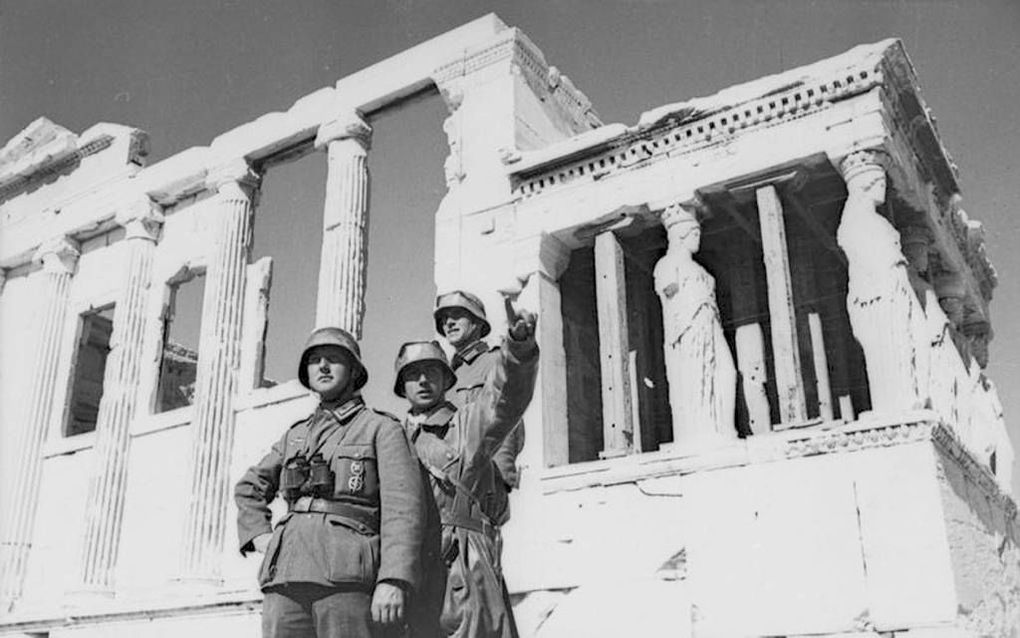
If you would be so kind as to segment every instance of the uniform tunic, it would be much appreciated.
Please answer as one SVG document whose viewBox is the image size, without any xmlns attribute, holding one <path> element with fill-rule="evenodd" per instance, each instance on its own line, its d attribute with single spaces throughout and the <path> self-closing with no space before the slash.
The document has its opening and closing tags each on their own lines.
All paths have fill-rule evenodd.
<svg viewBox="0 0 1020 638">
<path fill-rule="evenodd" d="M 479 395 L 489 372 L 496 364 L 499 359 L 499 347 L 490 347 L 484 340 L 478 340 L 454 355 L 451 363 L 457 378 L 456 383 L 447 396 L 451 403 L 460 410 Z M 492 457 L 507 492 L 519 485 L 519 477 L 516 465 L 516 459 L 524 446 L 525 436 L 523 423 L 518 422 Z M 504 498 L 502 510 L 494 514 L 495 522 L 500 526 L 509 519 L 508 499 Z"/>
<path fill-rule="evenodd" d="M 307 419 L 292 426 L 263 459 L 249 469 L 235 487 L 235 498 L 238 508 L 238 528 L 241 553 L 253 550 L 253 538 L 272 531 L 272 535 L 259 574 L 259 584 L 265 592 L 286 591 L 289 585 L 298 585 L 294 590 L 317 586 L 346 591 L 360 591 L 370 596 L 377 582 L 389 581 L 411 590 L 419 583 L 419 557 L 423 531 L 424 495 L 420 469 L 401 425 L 392 416 L 367 409 L 359 396 L 335 409 L 320 407 Z M 273 531 L 269 507 L 279 488 L 282 468 L 292 459 L 301 456 L 308 458 L 320 452 L 335 475 L 333 493 L 325 498 L 346 505 L 346 514 L 288 511 Z"/>
<path fill-rule="evenodd" d="M 498 513 L 499 494 L 505 491 L 492 458 L 506 437 L 519 421 L 532 396 L 537 368 L 537 348 L 532 339 L 525 342 L 507 341 L 494 355 L 494 362 L 484 383 L 462 411 L 449 403 L 442 403 L 422 420 L 409 415 L 405 423 L 420 460 L 429 474 L 433 492 L 443 524 L 441 552 L 446 566 L 446 583 L 441 622 L 444 635 L 462 638 L 498 637 L 503 638 L 515 637 L 517 633 L 502 573 L 493 516 Z M 435 585 L 425 583 L 426 590 Z"/>
</svg>

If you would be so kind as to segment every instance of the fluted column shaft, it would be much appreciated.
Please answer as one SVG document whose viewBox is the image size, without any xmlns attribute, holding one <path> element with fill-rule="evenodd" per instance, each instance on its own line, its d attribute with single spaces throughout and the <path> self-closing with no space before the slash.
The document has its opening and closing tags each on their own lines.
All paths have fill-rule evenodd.
<svg viewBox="0 0 1020 638">
<path fill-rule="evenodd" d="M 864 353 L 873 409 L 879 411 L 913 409 L 921 406 L 921 385 L 917 336 L 925 331 L 925 318 L 912 287 L 897 231 L 876 209 L 885 201 L 886 174 L 881 153 L 866 151 L 852 154 L 842 161 L 840 167 L 846 182 L 848 193 L 837 232 L 837 242 L 846 255 L 848 263 L 847 309 L 852 330 Z"/>
<path fill-rule="evenodd" d="M 85 520 L 80 581 L 83 590 L 99 592 L 112 592 L 123 516 L 130 442 L 129 430 L 136 410 L 145 328 L 145 310 L 152 279 L 152 262 L 162 216 L 147 196 L 141 196 L 119 212 L 118 221 L 127 229 L 123 249 L 126 253 L 123 280 L 116 299 L 112 333 L 96 427 L 95 466 L 90 481 Z"/>
<path fill-rule="evenodd" d="M 68 292 L 79 255 L 78 247 L 66 238 L 61 237 L 41 245 L 34 259 L 42 264 L 42 271 L 38 276 L 38 306 L 36 312 L 38 330 L 35 335 L 35 348 L 27 386 L 28 400 L 21 413 L 20 426 L 15 438 L 16 452 L 13 457 L 17 466 L 12 474 L 13 484 L 7 494 L 11 500 L 4 503 L 2 534 L 0 549 L 0 612 L 9 608 L 21 595 L 27 561 L 29 556 L 42 472 L 42 452 L 53 410 L 61 340 L 68 300 Z"/>
<path fill-rule="evenodd" d="M 209 257 L 203 306 L 192 430 L 189 487 L 189 501 L 184 530 L 181 580 L 218 582 L 220 577 L 219 561 L 225 541 L 227 503 L 230 490 L 229 475 L 235 420 L 233 400 L 241 357 L 242 315 L 246 266 L 250 258 L 252 217 L 257 180 L 242 161 L 210 180 L 217 190 L 215 244 Z"/>
<path fill-rule="evenodd" d="M 370 145 L 371 127 L 353 112 L 347 117 L 324 126 L 320 129 L 316 142 L 317 147 L 327 147 L 328 167 L 323 223 L 323 236 L 317 302 L 316 326 L 339 326 L 360 339 L 365 308 L 369 197 L 369 177 L 367 156 Z"/>
</svg>

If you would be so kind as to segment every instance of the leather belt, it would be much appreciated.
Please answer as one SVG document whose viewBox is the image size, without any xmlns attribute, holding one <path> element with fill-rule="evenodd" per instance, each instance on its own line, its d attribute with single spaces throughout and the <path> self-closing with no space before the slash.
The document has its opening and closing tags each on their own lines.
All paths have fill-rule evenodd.
<svg viewBox="0 0 1020 638">
<path fill-rule="evenodd" d="M 289 511 L 295 513 L 321 513 L 335 515 L 346 519 L 357 530 L 366 534 L 379 534 L 379 524 L 377 516 L 373 513 L 367 512 L 362 508 L 345 502 L 308 496 L 303 496 L 290 504 Z"/>
</svg>

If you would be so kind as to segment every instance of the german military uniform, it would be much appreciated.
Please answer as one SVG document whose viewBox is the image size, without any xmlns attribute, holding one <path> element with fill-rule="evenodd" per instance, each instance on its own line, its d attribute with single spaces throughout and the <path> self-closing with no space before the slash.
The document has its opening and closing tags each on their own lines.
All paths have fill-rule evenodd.
<svg viewBox="0 0 1020 638">
<path fill-rule="evenodd" d="M 257 580 L 265 595 L 263 610 L 263 633 L 267 638 L 311 635 L 376 636 L 400 635 L 401 627 L 373 626 L 369 607 L 376 584 L 385 581 L 412 593 L 420 579 L 418 560 L 422 541 L 424 493 L 419 466 L 402 426 L 390 415 L 368 409 L 359 395 L 336 407 L 322 405 L 308 418 L 291 426 L 263 459 L 247 471 L 235 487 L 241 553 L 254 550 L 252 539 L 273 531 Z M 272 530 L 269 504 L 279 492 L 288 503 L 288 511 Z M 358 357 L 352 381 L 358 388 L 368 379 Z M 298 377 L 307 385 L 303 364 Z"/>
<path fill-rule="evenodd" d="M 460 410 L 450 403 L 442 402 L 425 415 L 407 415 L 405 425 L 422 464 L 427 469 L 442 523 L 441 557 L 446 568 L 446 583 L 440 621 L 444 635 L 460 638 L 512 638 L 518 635 L 502 572 L 495 516 L 504 487 L 491 457 L 520 419 L 532 396 L 537 368 L 537 345 L 530 339 L 522 342 L 507 340 L 497 353 L 497 358 L 476 399 Z"/>
</svg>

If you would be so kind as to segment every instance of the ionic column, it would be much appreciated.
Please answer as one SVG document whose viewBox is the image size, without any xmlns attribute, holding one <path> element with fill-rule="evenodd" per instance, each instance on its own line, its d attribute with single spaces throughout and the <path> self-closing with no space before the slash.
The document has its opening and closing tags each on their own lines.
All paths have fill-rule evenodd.
<svg viewBox="0 0 1020 638">
<path fill-rule="evenodd" d="M 553 236 L 544 232 L 519 241 L 515 248 L 516 276 L 525 284 L 518 300 L 521 306 L 536 313 L 539 318 L 536 328 L 536 340 L 539 346 L 539 365 L 534 396 L 523 418 L 526 443 L 520 457 L 522 482 L 530 480 L 534 475 L 526 469 L 562 465 L 569 463 L 567 411 L 566 355 L 563 344 L 563 326 L 560 291 L 557 281 L 567 266 L 570 256 L 569 248 Z"/>
<path fill-rule="evenodd" d="M 885 202 L 886 174 L 879 152 L 865 151 L 848 155 L 840 164 L 848 192 L 837 234 L 837 242 L 846 255 L 848 263 L 847 309 L 852 330 L 864 353 L 873 409 L 879 411 L 913 409 L 921 406 L 921 383 L 915 336 L 925 330 L 924 314 L 911 285 L 905 257 L 901 251 L 899 232 L 878 212 L 877 207 Z"/>
<path fill-rule="evenodd" d="M 219 583 L 219 560 L 225 541 L 227 503 L 230 491 L 229 474 L 235 419 L 233 404 L 241 355 L 242 320 L 246 267 L 250 257 L 252 216 L 258 179 L 245 162 L 239 160 L 210 175 L 210 186 L 218 191 L 215 202 L 217 219 L 214 246 L 208 262 L 200 337 L 190 461 L 189 502 L 184 531 L 181 580 Z"/>
<path fill-rule="evenodd" d="M 339 326 L 360 339 L 365 308 L 364 298 L 367 266 L 367 249 L 369 186 L 367 155 L 370 145 L 371 127 L 352 110 L 346 117 L 320 127 L 315 144 L 317 148 L 327 147 L 328 167 L 323 223 L 323 238 L 319 276 L 316 319 L 316 326 Z"/>
<path fill-rule="evenodd" d="M 21 595 L 27 560 L 29 555 L 42 471 L 42 449 L 49 427 L 53 410 L 62 332 L 64 327 L 69 288 L 80 253 L 75 243 L 64 237 L 58 237 L 43 244 L 35 254 L 35 261 L 42 263 L 42 272 L 37 275 L 37 296 L 35 347 L 26 385 L 27 399 L 15 443 L 17 450 L 13 457 L 17 465 L 11 475 L 14 482 L 11 490 L 6 492 L 11 500 L 3 504 L 3 535 L 0 544 L 0 612 L 7 610 Z"/>
<path fill-rule="evenodd" d="M 96 427 L 95 468 L 91 476 L 86 509 L 80 581 L 82 591 L 112 594 L 119 545 L 130 445 L 129 430 L 135 414 L 137 390 L 140 379 L 145 322 L 145 310 L 152 279 L 152 264 L 158 233 L 163 220 L 160 210 L 146 195 L 141 195 L 118 212 L 117 222 L 127 230 L 123 245 L 125 269 L 116 301 L 112 333 Z"/>
</svg>

